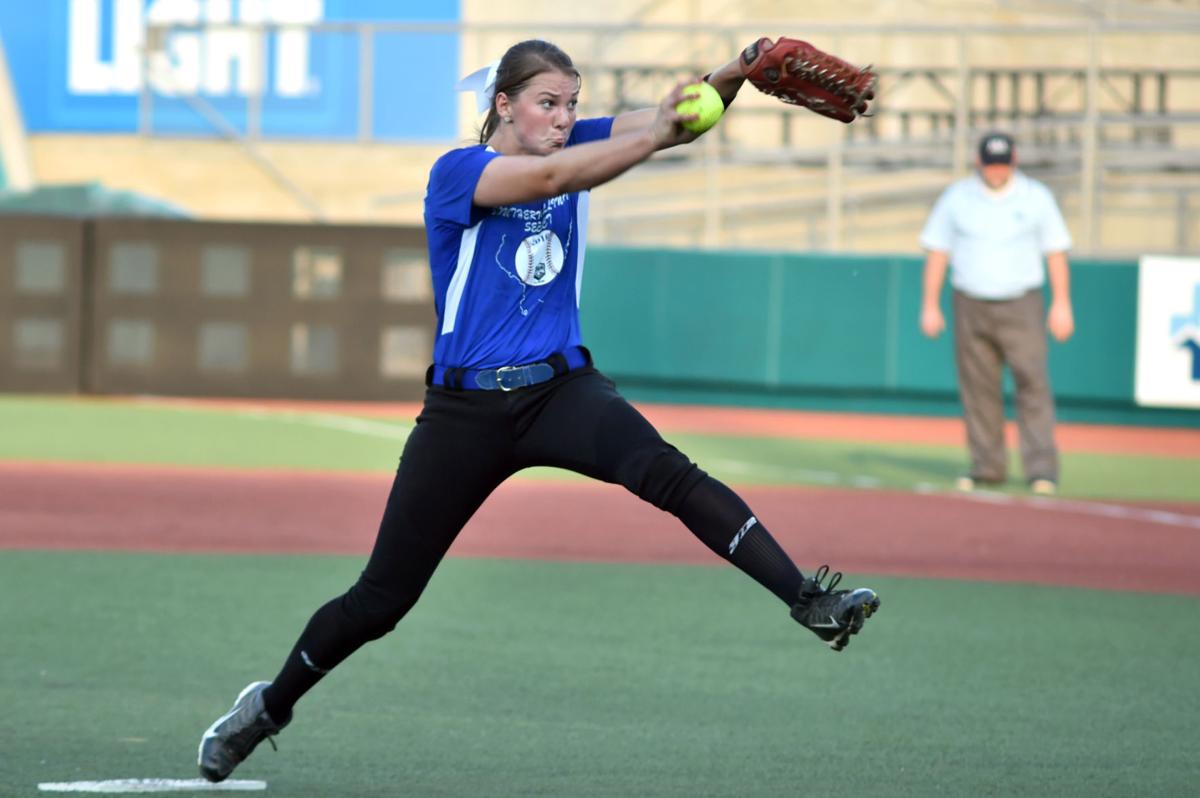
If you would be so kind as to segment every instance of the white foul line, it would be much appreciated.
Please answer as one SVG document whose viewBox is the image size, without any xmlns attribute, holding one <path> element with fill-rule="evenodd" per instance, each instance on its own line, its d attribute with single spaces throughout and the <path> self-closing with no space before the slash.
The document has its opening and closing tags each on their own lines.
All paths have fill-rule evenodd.
<svg viewBox="0 0 1200 798">
<path fill-rule="evenodd" d="M 1023 506 L 1041 510 L 1074 513 L 1112 519 L 1121 519 L 1195 529 L 1200 530 L 1200 516 L 1168 511 L 1105 503 L 1036 496 L 1023 497 L 992 491 L 965 492 L 940 488 L 933 483 L 919 482 L 909 490 L 920 495 L 944 496 L 982 503 L 1010 506 Z M 713 458 L 706 462 L 716 468 L 739 474 L 768 473 L 788 480 L 838 486 L 846 485 L 857 488 L 884 488 L 880 480 L 866 476 L 845 477 L 834 472 L 803 470 L 722 458 Z"/>
<path fill-rule="evenodd" d="M 236 417 L 325 428 L 373 437 L 404 441 L 414 427 L 413 423 L 375 421 L 352 416 L 333 413 L 279 410 L 259 405 L 251 405 L 246 407 L 234 410 L 229 414 Z M 153 407 L 181 412 L 204 411 L 208 408 L 173 403 L 159 404 L 152 398 L 145 401 Z"/>
<path fill-rule="evenodd" d="M 241 780 L 223 781 L 217 784 L 201 779 L 115 779 L 107 781 L 48 781 L 36 786 L 43 792 L 102 792 L 107 793 L 130 792 L 261 792 L 266 789 L 266 782 Z"/>
<path fill-rule="evenodd" d="M 934 484 L 921 481 L 910 490 L 921 495 L 943 495 L 980 502 L 1013 506 L 1028 506 L 1048 510 L 1200 529 L 1200 517 L 1178 513 L 1094 502 L 1086 502 L 1046 497 L 1022 497 L 988 491 L 965 492 L 941 490 Z M 380 422 L 336 414 L 247 409 L 234 414 L 246 418 L 308 425 L 375 437 L 405 440 L 413 428 L 411 424 Z M 790 480 L 836 486 L 846 483 L 855 488 L 868 489 L 883 487 L 880 479 L 861 475 L 845 478 L 836 472 L 799 469 L 721 458 L 711 458 L 709 464 L 733 473 L 769 472 Z"/>
<path fill-rule="evenodd" d="M 382 422 L 329 413 L 302 413 L 287 411 L 259 410 L 241 410 L 234 412 L 236 416 L 258 420 L 273 421 L 319 427 L 375 437 L 397 440 L 405 440 L 413 428 L 412 424 Z"/>
<path fill-rule="evenodd" d="M 1107 518 L 1128 520 L 1189 528 L 1200 530 L 1200 516 L 1097 502 L 1088 502 L 1046 497 L 1020 497 L 988 491 L 964 492 L 947 492 L 942 495 L 978 502 L 1017 506 L 1024 505 L 1038 509 L 1077 513 Z"/>
<path fill-rule="evenodd" d="M 267 786 L 266 781 L 248 780 L 233 780 L 217 783 L 213 783 L 200 779 L 123 779 L 118 780 L 53 783 L 38 783 L 39 791 L 52 792 L 105 793 L 109 794 L 122 793 L 152 793 L 175 792 L 216 791 L 265 791 Z"/>
</svg>

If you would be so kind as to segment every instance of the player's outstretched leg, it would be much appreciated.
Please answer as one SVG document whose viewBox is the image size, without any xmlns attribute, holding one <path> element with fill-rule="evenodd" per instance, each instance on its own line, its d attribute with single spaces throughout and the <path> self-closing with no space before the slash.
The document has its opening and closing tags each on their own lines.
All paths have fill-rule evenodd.
<svg viewBox="0 0 1200 798">
<path fill-rule="evenodd" d="M 839 571 L 831 575 L 826 586 L 821 584 L 829 574 L 828 565 L 822 565 L 814 575 L 804 580 L 797 602 L 791 607 L 791 616 L 799 623 L 812 631 L 835 651 L 841 651 L 848 643 L 851 636 L 859 632 L 867 619 L 877 611 L 880 605 L 880 599 L 874 590 L 866 588 L 834 590 L 842 576 Z"/>
<path fill-rule="evenodd" d="M 287 725 L 291 716 L 278 723 L 267 714 L 263 703 L 262 692 L 270 683 L 262 681 L 252 683 L 242 690 L 230 711 L 215 721 L 203 735 L 199 746 L 198 763 L 201 775 L 211 782 L 220 782 L 227 778 L 240 763 L 245 760 L 263 739 L 269 739 Z"/>
</svg>

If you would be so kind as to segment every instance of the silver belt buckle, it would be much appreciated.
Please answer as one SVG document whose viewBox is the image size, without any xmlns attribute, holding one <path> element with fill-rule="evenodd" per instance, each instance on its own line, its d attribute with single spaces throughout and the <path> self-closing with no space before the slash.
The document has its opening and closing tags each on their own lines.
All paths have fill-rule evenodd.
<svg viewBox="0 0 1200 798">
<path fill-rule="evenodd" d="M 502 391 L 508 392 L 524 386 L 528 384 L 527 378 L 523 379 L 517 384 L 510 385 L 505 383 L 504 375 L 508 373 L 523 372 L 525 368 L 524 366 L 501 366 L 495 370 L 496 374 L 497 387 Z"/>
</svg>

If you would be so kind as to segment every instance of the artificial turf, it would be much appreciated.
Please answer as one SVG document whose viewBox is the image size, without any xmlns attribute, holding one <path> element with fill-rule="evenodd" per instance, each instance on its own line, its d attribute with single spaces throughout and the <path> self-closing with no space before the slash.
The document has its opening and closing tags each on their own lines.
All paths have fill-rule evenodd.
<svg viewBox="0 0 1200 798">
<path fill-rule="evenodd" d="M 517 562 L 450 558 L 396 633 L 359 651 L 303 701 L 274 753 L 265 744 L 235 775 L 269 782 L 268 796 L 923 796 L 1042 795 L 1069 796 L 1194 795 L 1200 769 L 1195 753 L 1200 638 L 1191 619 L 1200 607 L 1196 598 L 1028 586 L 873 578 L 884 608 L 845 652 L 835 655 L 788 618 L 785 606 L 732 568 Z M 5 643 L 0 681 L 0 796 L 37 795 L 37 783 L 126 778 L 193 778 L 198 736 L 249 680 L 271 677 L 311 611 L 356 578 L 361 558 L 286 556 L 202 556 L 2 551 L 0 555 L 0 621 Z"/>
</svg>

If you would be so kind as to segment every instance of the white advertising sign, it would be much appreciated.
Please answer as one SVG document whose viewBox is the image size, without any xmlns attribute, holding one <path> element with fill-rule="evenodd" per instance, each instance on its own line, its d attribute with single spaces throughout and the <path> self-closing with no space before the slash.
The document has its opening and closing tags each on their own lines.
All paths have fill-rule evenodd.
<svg viewBox="0 0 1200 798">
<path fill-rule="evenodd" d="M 1140 259 L 1135 387 L 1135 399 L 1139 405 L 1190 408 L 1200 408 L 1200 258 L 1145 256 Z"/>
</svg>

